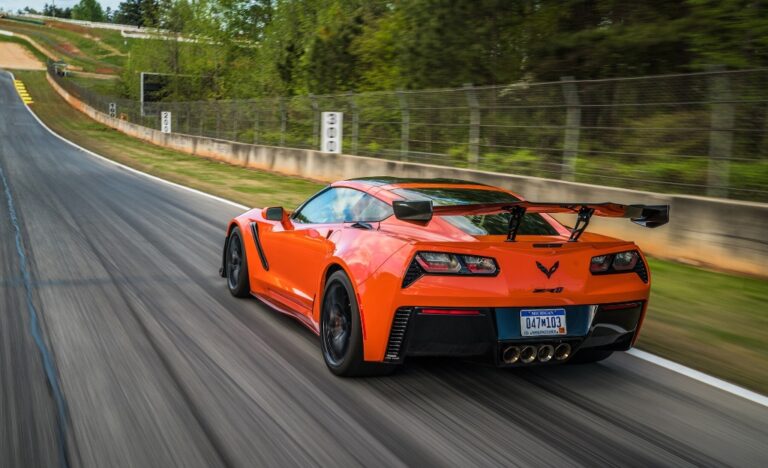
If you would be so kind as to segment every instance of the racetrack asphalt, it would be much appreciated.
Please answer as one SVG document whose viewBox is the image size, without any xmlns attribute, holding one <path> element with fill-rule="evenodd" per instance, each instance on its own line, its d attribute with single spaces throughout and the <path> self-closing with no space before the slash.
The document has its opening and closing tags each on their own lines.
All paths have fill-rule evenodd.
<svg viewBox="0 0 768 468">
<path fill-rule="evenodd" d="M 0 72 L 0 167 L 10 190 L 11 205 L 3 192 L 0 198 L 0 466 L 86 466 L 90 467 L 299 466 L 766 466 L 768 462 L 768 408 L 711 387 L 629 355 L 619 354 L 600 364 L 507 370 L 465 362 L 435 359 L 411 361 L 402 371 L 384 378 L 342 379 L 329 374 L 323 363 L 317 337 L 296 322 L 255 301 L 232 298 L 218 272 L 225 222 L 240 211 L 229 204 L 147 178 L 99 159 L 63 143 L 38 124 L 20 102 L 8 74 Z M 30 332 L 30 308 L 26 302 L 20 252 L 25 255 L 32 301 L 66 406 L 60 438 L 57 428 L 57 406 L 39 351 Z M 13 205 L 22 242 L 18 249 L 8 206 Z"/>
</svg>

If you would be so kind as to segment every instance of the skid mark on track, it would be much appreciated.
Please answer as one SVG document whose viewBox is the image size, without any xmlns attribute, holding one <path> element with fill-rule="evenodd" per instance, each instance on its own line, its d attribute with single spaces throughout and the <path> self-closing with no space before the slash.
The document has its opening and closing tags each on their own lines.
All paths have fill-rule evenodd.
<svg viewBox="0 0 768 468">
<path fill-rule="evenodd" d="M 57 429 L 59 444 L 61 466 L 65 468 L 69 466 L 66 439 L 67 406 L 59 382 L 57 372 L 50 353 L 43 339 L 38 319 L 39 315 L 35 307 L 32 295 L 31 281 L 27 263 L 27 259 L 22 240 L 21 231 L 11 191 L 2 166 L 0 166 L 0 179 L 6 199 L 11 224 L 14 230 L 16 248 L 19 259 L 19 264 L 30 323 L 30 332 L 41 355 L 44 369 L 48 383 L 52 391 L 57 410 Z"/>
</svg>

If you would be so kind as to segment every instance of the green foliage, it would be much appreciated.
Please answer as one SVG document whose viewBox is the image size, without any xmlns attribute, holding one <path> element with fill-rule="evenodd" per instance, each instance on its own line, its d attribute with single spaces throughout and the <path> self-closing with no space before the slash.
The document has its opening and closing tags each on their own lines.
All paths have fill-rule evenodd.
<svg viewBox="0 0 768 468">
<path fill-rule="evenodd" d="M 120 3 L 113 17 L 113 21 L 118 24 L 122 24 L 138 26 L 142 25 L 143 16 L 141 10 L 141 4 L 140 0 L 127 0 Z"/>
<path fill-rule="evenodd" d="M 648 3 L 631 0 L 571 0 L 560 1 L 514 0 L 125 0 L 115 14 L 115 21 L 162 27 L 202 41 L 199 48 L 178 48 L 171 40 L 154 44 L 154 48 L 169 49 L 153 56 L 171 57 L 171 70 L 183 61 L 185 73 L 212 76 L 212 88 L 196 94 L 236 98 L 270 95 L 320 94 L 356 91 L 453 87 L 470 82 L 478 85 L 501 84 L 524 80 L 547 81 L 570 75 L 583 79 L 695 71 L 715 63 L 734 68 L 768 66 L 768 6 L 749 0 L 656 0 Z M 192 59 L 178 54 L 200 54 Z M 202 42 L 212 51 L 203 52 Z M 137 44 L 140 53 L 147 48 Z"/>
<path fill-rule="evenodd" d="M 97 0 L 80 0 L 80 2 L 72 8 L 72 19 L 97 22 L 102 22 L 105 18 L 103 9 Z"/>
</svg>

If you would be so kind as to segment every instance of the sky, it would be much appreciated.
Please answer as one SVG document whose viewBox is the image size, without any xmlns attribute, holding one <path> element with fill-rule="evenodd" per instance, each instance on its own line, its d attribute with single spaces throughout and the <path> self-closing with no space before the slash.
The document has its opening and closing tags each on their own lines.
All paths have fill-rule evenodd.
<svg viewBox="0 0 768 468">
<path fill-rule="evenodd" d="M 37 10 L 41 10 L 46 3 L 53 3 L 57 6 L 64 8 L 73 6 L 79 2 L 79 0 L 0 0 L 0 9 L 15 12 L 19 9 L 29 6 Z M 114 10 L 119 4 L 121 0 L 98 0 L 103 8 L 110 7 Z"/>
</svg>

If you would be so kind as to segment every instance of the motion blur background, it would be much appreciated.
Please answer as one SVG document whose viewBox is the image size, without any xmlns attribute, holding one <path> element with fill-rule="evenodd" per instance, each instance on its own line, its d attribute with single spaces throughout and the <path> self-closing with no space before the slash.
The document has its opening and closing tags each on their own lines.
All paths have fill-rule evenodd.
<svg viewBox="0 0 768 468">
<path fill-rule="evenodd" d="M 709 1 L 661 0 L 646 2 L 603 0 L 554 2 L 490 0 L 481 1 L 443 0 L 382 1 L 378 0 L 202 0 L 133 0 L 104 8 L 94 0 L 83 0 L 69 8 L 45 4 L 40 9 L 26 8 L 27 13 L 131 25 L 159 35 L 153 40 L 101 29 L 102 43 L 114 50 L 87 58 L 61 49 L 70 66 L 120 77 L 115 81 L 71 79 L 69 89 L 104 111 L 112 101 L 133 121 L 159 128 L 159 112 L 142 113 L 139 104 L 141 72 L 163 73 L 163 87 L 152 97 L 173 113 L 177 131 L 249 143 L 305 148 L 319 147 L 319 111 L 329 109 L 346 112 L 344 149 L 347 153 L 658 191 L 762 201 L 768 200 L 768 70 L 768 8 L 763 2 L 742 0 Z"/>
<path fill-rule="evenodd" d="M 5 187 L 0 207 L 0 466 L 176 466 L 347 465 L 470 466 L 509 465 L 764 466 L 767 454 L 768 317 L 768 4 L 764 0 L 141 0 L 0 0 L 0 67 L 13 69 L 13 77 L 0 71 L 0 173 Z M 503 370 L 457 361 L 412 359 L 399 373 L 380 379 L 337 379 L 327 371 L 312 332 L 252 300 L 234 300 L 217 274 L 226 221 L 247 207 L 295 206 L 334 179 L 353 176 L 390 175 L 464 178 L 511 188 L 529 199 L 671 204 L 670 224 L 646 230 L 624 220 L 594 220 L 588 229 L 635 241 L 648 254 L 653 288 L 637 351 L 618 353 L 600 364 Z M 320 153 L 321 112 L 343 111 L 343 154 Z M 68 141 L 137 170 L 235 202 L 238 206 L 166 185 L 95 159 L 48 133 L 35 118 Z M 670 370 L 680 364 L 705 373 L 698 381 Z M 41 372 L 47 344 L 51 365 Z M 37 322 L 43 340 L 32 342 Z M 657 355 L 674 362 L 660 366 Z"/>
<path fill-rule="evenodd" d="M 48 76 L 64 90 L 101 113 L 114 115 L 128 122 L 159 130 L 161 111 L 171 111 L 173 132 L 247 144 L 318 150 L 321 111 L 344 111 L 344 154 L 648 191 L 751 202 L 750 208 L 765 213 L 768 190 L 768 4 L 755 0 L 660 0 L 643 2 L 620 0 L 522 1 L 494 0 L 282 0 L 137 0 L 100 4 L 95 0 L 52 4 L 32 2 L 7 14 L 0 27 L 18 36 L 0 38 L 26 44 L 49 68 Z M 658 261 L 651 320 L 641 346 L 756 388 L 768 388 L 768 315 L 762 312 L 768 293 L 766 278 L 727 274 Z M 664 243 L 685 230 L 705 242 L 727 223 L 732 243 L 718 246 L 725 255 L 739 244 L 740 256 L 759 260 L 765 255 L 764 224 L 748 219 L 733 219 L 735 210 L 725 208 L 700 219 L 719 219 L 719 225 L 676 226 Z M 243 191 L 213 192 L 256 206 L 268 200 L 289 206 L 315 189 L 258 192 L 239 183 Z M 60 121 L 66 113 L 53 97 L 35 108 L 43 115 L 61 116 L 50 124 L 85 146 L 104 135 L 87 136 L 88 125 L 67 117 L 68 130 Z M 699 348 L 702 343 L 728 343 L 742 359 L 726 364 Z M 688 247 L 677 259 L 717 269 L 717 260 Z M 201 178 L 169 162 L 168 177 L 197 185 Z M 33 89 L 48 89 L 41 71 L 29 74 Z M 141 74 L 155 85 L 141 104 Z M 691 325 L 684 312 L 693 308 L 708 318 Z M 240 181 L 258 177 L 253 171 L 244 171 Z M 711 291 L 708 298 L 698 297 L 701 290 Z"/>
</svg>

